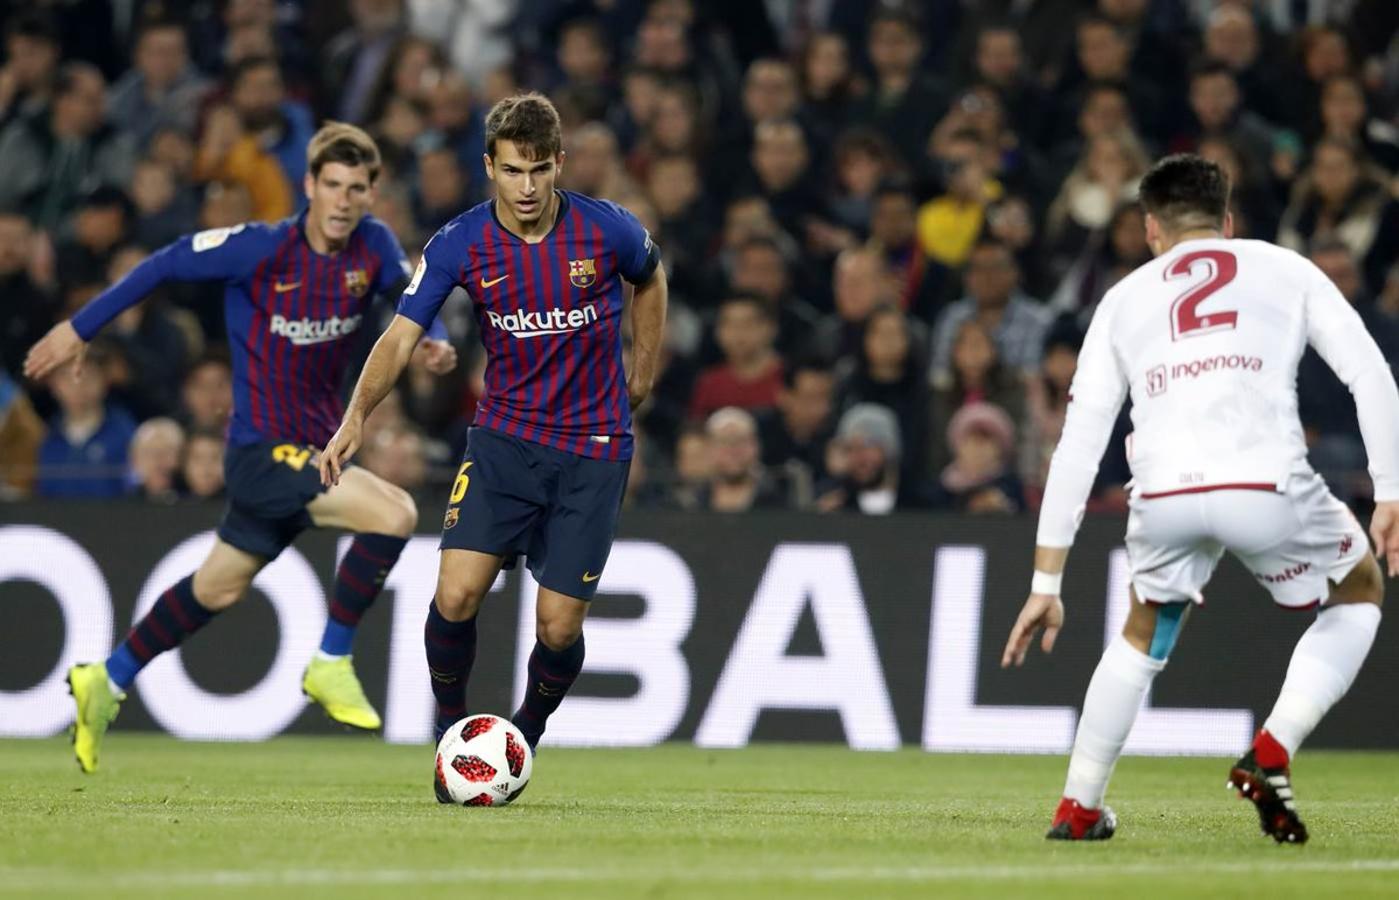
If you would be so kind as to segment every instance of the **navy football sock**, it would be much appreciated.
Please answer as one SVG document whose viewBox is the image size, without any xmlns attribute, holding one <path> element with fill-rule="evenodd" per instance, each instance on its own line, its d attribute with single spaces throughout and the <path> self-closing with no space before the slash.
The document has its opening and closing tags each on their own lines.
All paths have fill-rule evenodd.
<svg viewBox="0 0 1399 900">
<path fill-rule="evenodd" d="M 200 605 L 195 598 L 192 585 L 194 577 L 190 574 L 163 593 L 148 613 L 137 624 L 106 661 L 108 677 L 123 692 L 133 683 L 138 673 L 156 656 L 179 645 L 183 640 L 207 624 L 217 613 Z"/>
<path fill-rule="evenodd" d="M 385 580 L 407 542 L 407 538 L 381 534 L 358 534 L 354 538 L 338 569 L 329 615 L 320 646 L 321 653 L 332 656 L 342 656 L 350 653 L 360 620 L 381 592 Z"/>
<path fill-rule="evenodd" d="M 580 633 L 578 639 L 564 650 L 556 651 L 537 640 L 528 662 L 528 679 L 523 703 L 511 720 L 524 735 L 532 748 L 536 747 L 545 730 L 547 719 L 558 707 L 582 670 L 585 654 L 584 636 Z"/>
<path fill-rule="evenodd" d="M 475 658 L 477 638 L 476 617 L 459 622 L 451 622 L 441 615 L 434 600 L 430 605 L 425 627 L 425 647 L 432 689 L 436 702 L 434 737 L 438 741 L 447 728 L 466 714 L 465 696 L 467 684 Z"/>
</svg>

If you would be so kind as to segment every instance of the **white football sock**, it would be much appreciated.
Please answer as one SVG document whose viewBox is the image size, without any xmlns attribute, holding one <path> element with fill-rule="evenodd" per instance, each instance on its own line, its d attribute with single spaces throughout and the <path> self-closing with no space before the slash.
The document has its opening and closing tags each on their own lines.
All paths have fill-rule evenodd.
<svg viewBox="0 0 1399 900">
<path fill-rule="evenodd" d="M 1140 709 L 1155 677 L 1165 666 L 1165 660 L 1156 660 L 1132 647 L 1120 634 L 1107 647 L 1094 674 L 1087 691 L 1070 761 L 1064 796 L 1077 801 L 1086 808 L 1100 808 L 1114 768 Z"/>
<path fill-rule="evenodd" d="M 1381 609 L 1373 603 L 1351 603 L 1324 608 L 1296 645 L 1279 697 L 1264 727 L 1292 756 L 1330 708 L 1348 691 L 1371 647 L 1381 618 Z"/>
</svg>

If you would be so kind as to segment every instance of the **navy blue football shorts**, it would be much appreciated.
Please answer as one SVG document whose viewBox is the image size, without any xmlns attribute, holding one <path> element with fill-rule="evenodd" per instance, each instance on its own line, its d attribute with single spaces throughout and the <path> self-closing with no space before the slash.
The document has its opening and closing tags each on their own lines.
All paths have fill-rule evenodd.
<svg viewBox="0 0 1399 900">
<path fill-rule="evenodd" d="M 490 429 L 474 427 L 469 430 L 468 447 L 451 492 L 444 522 L 441 548 L 470 550 L 505 557 L 507 569 L 514 566 L 520 553 L 526 556 L 528 569 L 541 586 L 578 599 L 591 600 L 608 559 L 629 474 L 629 461 L 598 460 L 557 450 Z"/>
<path fill-rule="evenodd" d="M 242 446 L 225 448 L 225 478 L 228 503 L 217 533 L 223 541 L 243 551 L 272 560 L 302 532 L 313 524 L 306 506 L 326 489 L 321 483 L 317 463 L 319 448 L 286 442 L 264 441 Z"/>
</svg>

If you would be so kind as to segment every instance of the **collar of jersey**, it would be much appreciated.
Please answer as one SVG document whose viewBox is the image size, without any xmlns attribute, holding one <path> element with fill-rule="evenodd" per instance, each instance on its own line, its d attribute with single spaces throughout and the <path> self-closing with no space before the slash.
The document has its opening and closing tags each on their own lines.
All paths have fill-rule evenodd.
<svg viewBox="0 0 1399 900">
<path fill-rule="evenodd" d="M 292 218 L 292 226 L 296 232 L 296 236 L 313 256 L 323 259 L 337 259 L 340 254 L 323 254 L 316 250 L 308 241 L 305 223 L 309 212 L 309 206 Z M 364 218 L 370 214 L 366 212 L 348 238 L 345 246 L 348 248 L 350 242 L 363 224 Z"/>
<path fill-rule="evenodd" d="M 553 226 L 538 243 L 542 243 L 550 239 L 562 224 L 571 204 L 567 191 L 557 190 L 553 191 L 559 199 L 560 206 Z M 529 245 L 530 243 L 505 227 L 498 216 L 494 198 L 489 203 L 492 218 L 497 227 L 511 240 L 520 244 Z"/>
</svg>

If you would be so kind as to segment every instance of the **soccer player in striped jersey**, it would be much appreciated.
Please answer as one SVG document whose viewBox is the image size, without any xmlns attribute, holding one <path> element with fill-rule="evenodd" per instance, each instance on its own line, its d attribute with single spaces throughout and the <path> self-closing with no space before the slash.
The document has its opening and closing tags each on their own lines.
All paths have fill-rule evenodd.
<svg viewBox="0 0 1399 900">
<path fill-rule="evenodd" d="M 546 97 L 529 93 L 500 101 L 487 116 L 485 171 L 496 187 L 496 197 L 457 216 L 434 235 L 399 305 L 399 314 L 377 343 L 361 375 L 340 429 L 320 457 L 323 477 L 329 485 L 343 477 L 340 467 L 360 445 L 363 421 L 398 378 L 420 336 L 454 287 L 463 287 L 471 298 L 487 356 L 486 385 L 445 516 L 436 596 L 427 614 L 425 644 L 437 709 L 437 735 L 466 712 L 465 688 L 475 655 L 477 611 L 499 572 L 523 553 L 538 584 L 536 644 L 530 657 L 527 695 L 513 719 L 533 747 L 581 669 L 584 657 L 582 625 L 610 552 L 632 453 L 631 411 L 652 388 L 666 309 L 667 284 L 657 248 L 636 218 L 618 205 L 553 187 L 564 160 L 558 114 Z M 635 286 L 631 315 L 633 344 L 630 365 L 623 371 L 624 280 Z"/>
<path fill-rule="evenodd" d="M 104 325 L 168 280 L 217 280 L 226 283 L 224 304 L 233 364 L 234 390 L 225 466 L 228 502 L 213 548 L 199 568 L 168 589 L 105 662 L 75 666 L 67 676 L 77 705 L 74 751 L 85 773 L 97 769 L 102 738 L 138 672 L 155 656 L 174 647 L 244 595 L 256 575 L 307 527 L 342 529 L 356 534 L 337 572 L 334 595 L 320 648 L 306 670 L 302 689 L 338 723 L 371 731 L 382 724 L 355 676 L 350 656 L 355 629 L 416 526 L 417 510 L 409 494 L 362 469 L 349 469 L 333 488 L 322 486 L 314 455 L 335 429 L 342 411 L 340 391 L 357 332 L 374 295 L 393 295 L 409 280 L 411 266 L 391 230 L 368 214 L 380 168 L 379 151 L 368 134 L 350 125 L 329 122 L 310 141 L 304 187 L 310 206 L 302 215 L 274 224 L 253 223 L 192 234 L 158 251 L 34 345 L 25 362 L 26 375 L 39 380 L 81 356 L 87 343 Z M 438 325 L 431 339 L 414 343 L 429 368 L 443 373 L 455 366 L 455 352 Z"/>
</svg>

